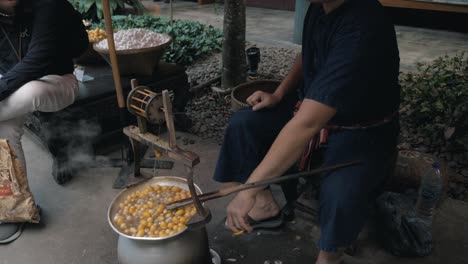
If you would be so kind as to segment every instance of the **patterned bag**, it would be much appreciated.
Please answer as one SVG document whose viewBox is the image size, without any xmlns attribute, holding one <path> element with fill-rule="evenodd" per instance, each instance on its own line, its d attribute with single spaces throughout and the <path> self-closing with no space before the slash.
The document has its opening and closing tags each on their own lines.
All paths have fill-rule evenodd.
<svg viewBox="0 0 468 264">
<path fill-rule="evenodd" d="M 27 222 L 38 223 L 40 219 L 39 211 L 35 204 L 32 194 L 30 191 L 27 178 L 26 178 L 24 170 L 14 155 L 9 146 L 7 140 L 0 139 L 0 222 L 6 223 Z"/>
</svg>

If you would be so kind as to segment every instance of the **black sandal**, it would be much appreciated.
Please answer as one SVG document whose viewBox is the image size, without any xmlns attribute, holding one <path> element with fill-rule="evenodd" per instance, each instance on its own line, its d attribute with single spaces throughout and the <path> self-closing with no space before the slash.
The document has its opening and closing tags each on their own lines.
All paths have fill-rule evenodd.
<svg viewBox="0 0 468 264">
<path fill-rule="evenodd" d="M 253 219 L 249 216 L 247 216 L 249 224 L 254 230 L 259 229 L 275 229 L 281 227 L 284 223 L 284 219 L 282 214 L 281 211 L 278 215 L 262 220 L 257 221 Z"/>
<path fill-rule="evenodd" d="M 249 216 L 247 214 L 247 220 L 249 224 L 254 230 L 263 229 L 275 229 L 281 227 L 284 223 L 285 221 L 283 217 L 283 214 L 281 212 L 277 215 L 263 220 L 258 220 L 258 221 L 253 219 Z M 228 218 L 224 218 L 224 225 L 226 229 L 229 229 L 226 224 L 226 219 Z"/>
</svg>

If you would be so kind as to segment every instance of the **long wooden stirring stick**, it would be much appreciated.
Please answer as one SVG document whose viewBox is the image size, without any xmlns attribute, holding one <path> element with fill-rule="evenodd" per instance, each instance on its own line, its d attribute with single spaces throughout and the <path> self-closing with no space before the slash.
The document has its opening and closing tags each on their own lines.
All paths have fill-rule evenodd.
<svg viewBox="0 0 468 264">
<path fill-rule="evenodd" d="M 117 98 L 119 108 L 125 110 L 126 105 L 125 100 L 123 95 L 123 91 L 121 81 L 116 52 L 113 31 L 112 22 L 110 8 L 109 0 L 102 0 L 103 8 L 106 34 L 108 45 L 109 50 L 109 54 L 113 76 L 115 87 Z"/>
<path fill-rule="evenodd" d="M 203 194 L 198 196 L 199 200 L 202 202 L 215 199 L 229 195 L 233 193 L 249 189 L 265 186 L 280 182 L 298 178 L 308 176 L 319 174 L 325 172 L 334 170 L 359 164 L 361 161 L 353 161 L 351 162 L 343 163 L 316 169 L 304 172 L 292 174 L 270 179 L 260 181 L 247 184 L 243 184 L 236 186 L 232 187 L 224 188 L 218 190 Z M 166 204 L 166 208 L 170 210 L 175 209 L 186 206 L 193 203 L 193 199 L 190 197 L 185 199 L 170 203 Z"/>
</svg>

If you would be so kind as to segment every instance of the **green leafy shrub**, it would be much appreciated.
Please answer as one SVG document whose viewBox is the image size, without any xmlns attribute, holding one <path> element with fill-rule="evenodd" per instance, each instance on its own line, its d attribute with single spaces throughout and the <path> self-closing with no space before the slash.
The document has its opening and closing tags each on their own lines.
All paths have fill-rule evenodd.
<svg viewBox="0 0 468 264">
<path fill-rule="evenodd" d="M 78 11 L 83 15 L 83 18 L 90 20 L 97 21 L 103 18 L 103 7 L 102 0 L 68 0 L 75 8 Z M 144 13 L 145 9 L 140 0 L 110 0 L 109 4 L 111 10 L 111 14 L 122 14 L 126 4 L 132 6 L 139 14 Z"/>
<path fill-rule="evenodd" d="M 173 39 L 173 43 L 164 55 L 163 60 L 169 62 L 174 62 L 187 65 L 191 63 L 199 57 L 221 50 L 223 37 L 222 31 L 213 27 L 202 24 L 198 22 L 183 20 L 174 20 L 173 25 L 170 25 L 169 19 L 165 18 L 148 15 L 138 16 L 128 15 L 130 16 L 113 16 L 113 27 L 117 30 L 122 29 L 139 28 L 143 28 L 170 35 Z M 104 28 L 103 21 L 98 26 Z"/>
<path fill-rule="evenodd" d="M 468 149 L 468 57 L 463 53 L 452 57 L 446 56 L 437 59 L 429 64 L 417 64 L 417 73 L 408 73 L 400 75 L 400 82 L 402 86 L 402 104 L 401 106 L 402 118 L 406 125 L 413 129 L 417 133 L 429 139 L 432 144 L 436 143 L 457 147 L 461 146 L 465 149 Z"/>
</svg>

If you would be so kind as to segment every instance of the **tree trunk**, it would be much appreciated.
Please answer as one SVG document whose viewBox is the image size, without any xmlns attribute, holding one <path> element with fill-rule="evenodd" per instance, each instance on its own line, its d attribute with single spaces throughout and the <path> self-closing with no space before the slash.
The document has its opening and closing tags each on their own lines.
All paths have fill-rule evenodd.
<svg viewBox="0 0 468 264">
<path fill-rule="evenodd" d="M 225 0 L 224 9 L 224 34 L 223 57 L 223 62 L 222 85 L 225 90 L 236 86 L 242 83 L 246 82 L 246 67 L 245 44 L 246 18 L 245 15 L 245 0 Z"/>
</svg>

